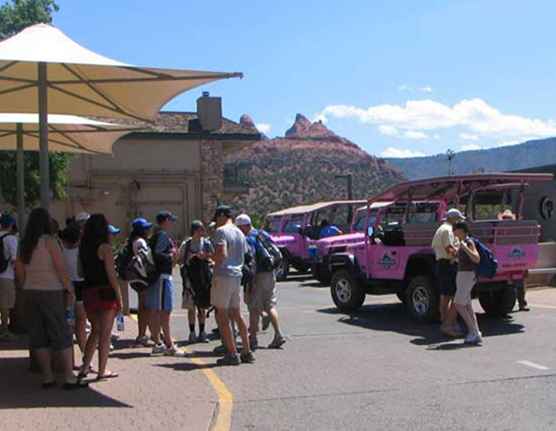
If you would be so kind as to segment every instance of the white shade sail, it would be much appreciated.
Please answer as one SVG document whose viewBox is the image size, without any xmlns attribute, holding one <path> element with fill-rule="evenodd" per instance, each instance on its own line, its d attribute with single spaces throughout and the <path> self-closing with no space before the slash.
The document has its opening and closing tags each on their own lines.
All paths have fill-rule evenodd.
<svg viewBox="0 0 556 431">
<path fill-rule="evenodd" d="M 224 78 L 241 77 L 241 73 L 228 73 L 136 67 L 97 54 L 79 45 L 54 26 L 43 24 L 38 24 L 27 28 L 12 37 L 0 42 L 0 112 L 12 112 L 37 113 L 38 85 L 38 70 L 37 63 L 47 63 L 48 113 L 93 116 L 101 116 L 113 118 L 133 118 L 143 120 L 152 120 L 162 107 L 170 100 L 181 93 L 206 83 Z"/>
<path fill-rule="evenodd" d="M 48 115 L 49 131 L 49 151 L 53 152 L 99 154 L 110 154 L 114 143 L 123 136 L 140 128 L 126 125 L 126 126 L 105 122 L 98 121 L 82 117 L 66 115 Z M 39 151 L 39 127 L 37 114 L 0 114 L 0 150 L 17 150 L 17 142 L 18 124 L 20 125 L 23 138 L 23 151 Z"/>
</svg>

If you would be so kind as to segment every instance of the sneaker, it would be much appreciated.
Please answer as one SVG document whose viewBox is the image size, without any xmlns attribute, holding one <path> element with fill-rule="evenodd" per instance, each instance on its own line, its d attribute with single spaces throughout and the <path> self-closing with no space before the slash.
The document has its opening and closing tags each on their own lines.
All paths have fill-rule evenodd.
<svg viewBox="0 0 556 431">
<path fill-rule="evenodd" d="M 197 340 L 196 336 L 194 332 L 191 332 L 188 339 L 188 343 L 190 344 L 194 344 Z"/>
<path fill-rule="evenodd" d="M 165 356 L 184 357 L 186 356 L 186 353 L 182 350 L 178 349 L 175 345 L 173 345 L 170 347 L 165 349 L 164 354 Z"/>
<path fill-rule="evenodd" d="M 462 331 L 460 331 L 458 327 L 454 326 L 448 326 L 442 325 L 440 328 L 441 332 L 446 335 L 450 337 L 457 338 L 462 336 L 463 335 Z"/>
<path fill-rule="evenodd" d="M 479 331 L 477 334 L 469 334 L 469 335 L 465 337 L 464 343 L 470 345 L 480 345 L 482 342 L 482 335 Z"/>
<path fill-rule="evenodd" d="M 279 349 L 286 343 L 286 339 L 282 336 L 276 336 L 273 341 L 268 345 L 268 349 Z"/>
<path fill-rule="evenodd" d="M 152 348 L 151 356 L 163 356 L 166 350 L 165 346 L 161 343 L 156 345 Z"/>
<path fill-rule="evenodd" d="M 208 337 L 206 333 L 207 332 L 202 331 L 201 333 L 200 331 L 197 341 L 200 343 L 207 343 L 209 342 Z"/>
<path fill-rule="evenodd" d="M 255 358 L 252 352 L 250 350 L 249 352 L 241 353 L 240 358 L 242 363 L 244 363 L 251 364 L 255 362 Z"/>
<path fill-rule="evenodd" d="M 265 331 L 268 329 L 271 323 L 271 319 L 269 314 L 265 314 L 262 318 L 262 330 Z"/>
<path fill-rule="evenodd" d="M 109 350 L 111 352 L 115 350 L 115 348 L 113 344 L 114 343 L 110 343 Z"/>
<path fill-rule="evenodd" d="M 530 311 L 530 309 L 527 304 L 527 303 L 523 304 L 520 304 L 519 307 L 519 311 L 522 312 L 526 312 Z"/>
<path fill-rule="evenodd" d="M 234 354 L 226 353 L 225 356 L 217 360 L 216 364 L 219 366 L 236 366 L 240 365 L 240 359 L 238 355 Z"/>
<path fill-rule="evenodd" d="M 251 350 L 252 351 L 256 351 L 258 348 L 258 339 L 255 337 L 251 337 L 253 338 L 250 338 L 249 342 Z"/>
<path fill-rule="evenodd" d="M 141 337 L 137 337 L 135 340 L 135 346 L 138 347 L 140 346 L 145 347 L 152 347 L 154 346 L 154 342 L 151 340 L 150 340 L 148 336 L 143 336 Z"/>
<path fill-rule="evenodd" d="M 223 344 L 219 344 L 221 345 L 215 347 L 213 350 L 214 353 L 219 354 L 224 354 L 226 353 L 226 349 L 224 345 Z"/>
</svg>

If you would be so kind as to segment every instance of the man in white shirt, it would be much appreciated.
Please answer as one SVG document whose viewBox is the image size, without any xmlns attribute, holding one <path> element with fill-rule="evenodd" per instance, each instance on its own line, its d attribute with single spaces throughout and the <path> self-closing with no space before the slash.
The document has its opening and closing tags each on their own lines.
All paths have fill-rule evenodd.
<svg viewBox="0 0 556 431">
<path fill-rule="evenodd" d="M 17 338 L 9 330 L 9 319 L 10 311 L 15 307 L 15 285 L 14 266 L 17 255 L 18 239 L 14 230 L 16 225 L 16 221 L 14 217 L 8 214 L 3 214 L 0 218 L 0 323 L 0 340 L 4 340 L 8 341 Z"/>
</svg>

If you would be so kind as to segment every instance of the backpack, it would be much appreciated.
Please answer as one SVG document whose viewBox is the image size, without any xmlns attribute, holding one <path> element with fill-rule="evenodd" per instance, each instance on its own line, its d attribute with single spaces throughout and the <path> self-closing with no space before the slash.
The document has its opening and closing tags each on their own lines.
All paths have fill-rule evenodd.
<svg viewBox="0 0 556 431">
<path fill-rule="evenodd" d="M 120 279 L 125 281 L 129 281 L 127 279 L 126 271 L 132 256 L 131 249 L 129 245 L 124 246 L 117 254 L 115 260 L 116 271 Z"/>
<path fill-rule="evenodd" d="M 159 275 L 150 250 L 140 249 L 137 254 L 133 255 L 129 261 L 125 271 L 126 280 L 128 281 L 131 288 L 138 292 L 144 291 L 154 282 L 158 279 Z"/>
<path fill-rule="evenodd" d="M 496 274 L 498 266 L 498 262 L 492 251 L 483 243 L 479 240 L 475 238 L 472 238 L 474 242 L 476 248 L 480 256 L 480 261 L 477 265 L 475 271 L 477 277 L 489 278 L 493 278 Z"/>
<path fill-rule="evenodd" d="M 242 276 L 241 285 L 245 286 L 249 285 L 254 279 L 256 272 L 256 259 L 250 246 L 248 246 L 248 251 L 244 255 L 244 263 L 242 269 Z"/>
<path fill-rule="evenodd" d="M 268 236 L 264 235 L 259 232 L 256 238 L 261 246 L 260 251 L 261 256 L 257 256 L 259 261 L 258 262 L 259 267 L 261 268 L 261 272 L 270 272 L 275 270 L 280 267 L 283 259 L 282 253 L 274 243 Z"/>
<path fill-rule="evenodd" d="M 0 273 L 2 273 L 7 270 L 11 259 L 9 259 L 5 256 L 4 249 L 4 239 L 10 235 L 12 234 L 8 233 L 3 235 L 0 238 Z"/>
</svg>

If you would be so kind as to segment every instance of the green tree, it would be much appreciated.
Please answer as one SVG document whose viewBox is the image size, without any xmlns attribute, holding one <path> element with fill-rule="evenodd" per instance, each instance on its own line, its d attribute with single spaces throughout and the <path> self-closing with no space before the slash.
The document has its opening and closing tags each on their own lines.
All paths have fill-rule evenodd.
<svg viewBox="0 0 556 431">
<path fill-rule="evenodd" d="M 53 13 L 60 9 L 54 0 L 12 0 L 0 6 L 0 39 L 4 39 L 13 35 L 28 26 L 39 23 L 51 23 Z M 15 206 L 16 202 L 16 157 L 15 152 L 0 152 L 0 187 L 2 195 L 6 201 Z M 27 205 L 33 205 L 38 201 L 40 184 L 39 169 L 39 160 L 38 153 L 25 152 L 25 197 Z M 63 197 L 66 183 L 66 178 L 69 156 L 64 154 L 51 154 L 49 159 L 52 190 L 55 197 Z"/>
</svg>

